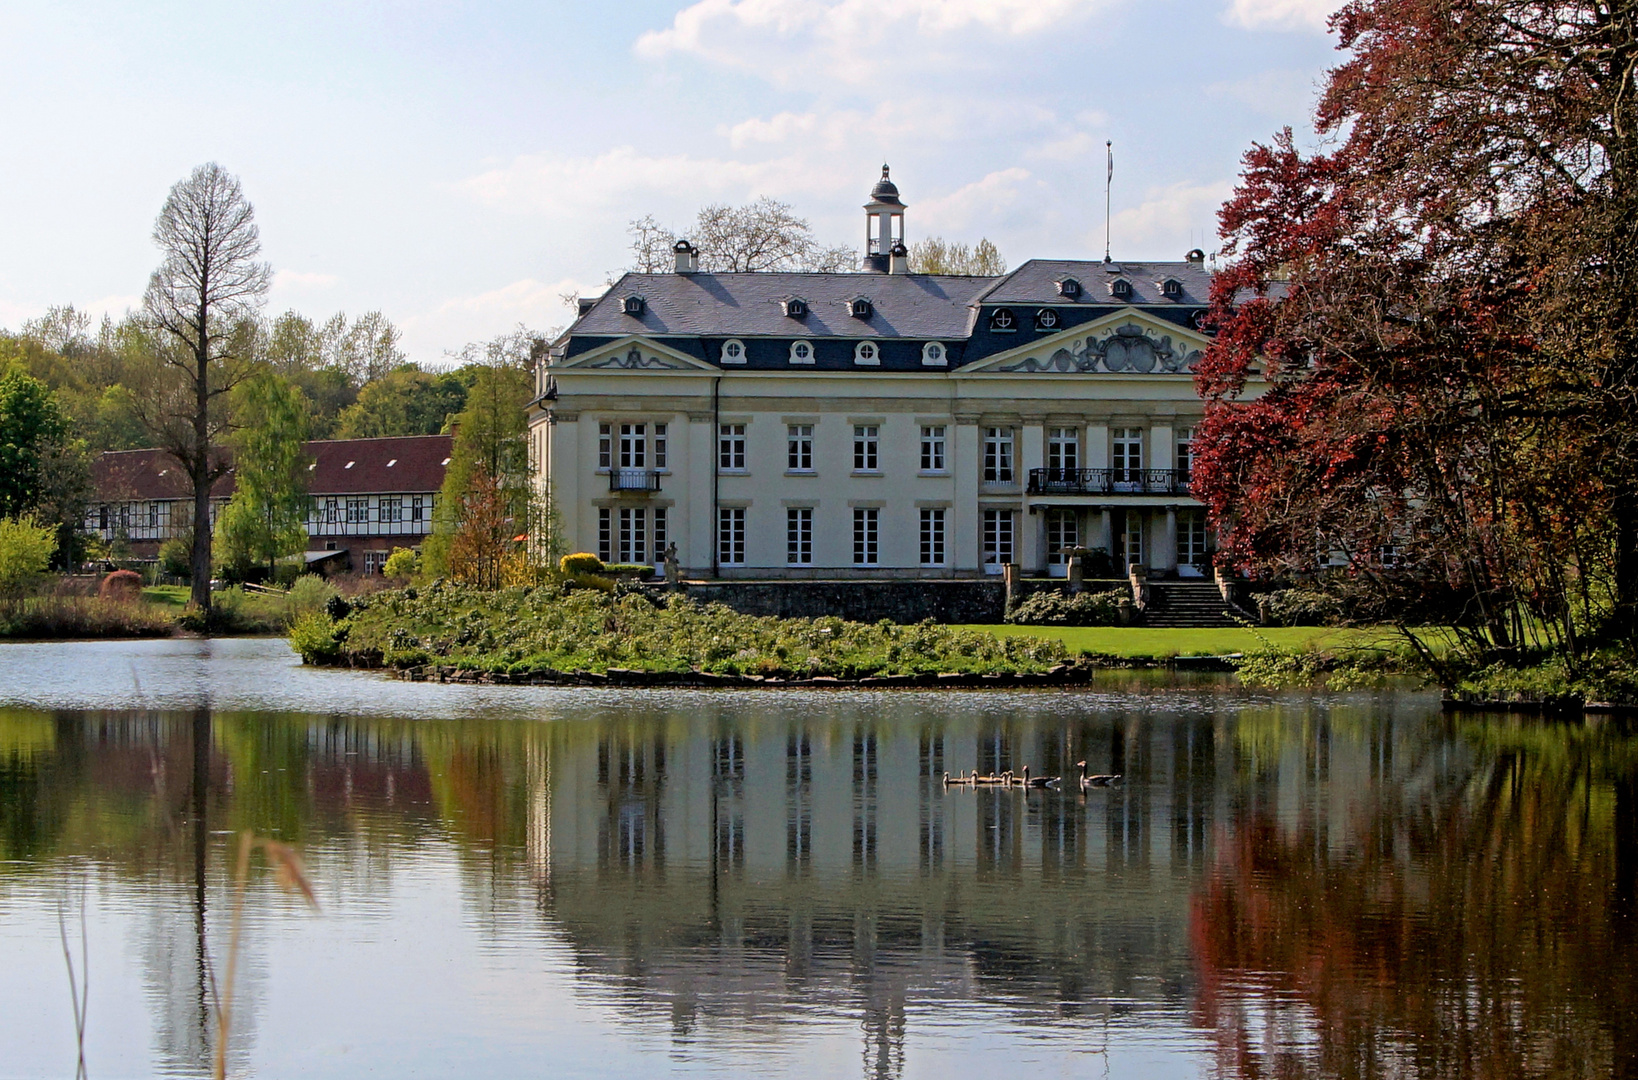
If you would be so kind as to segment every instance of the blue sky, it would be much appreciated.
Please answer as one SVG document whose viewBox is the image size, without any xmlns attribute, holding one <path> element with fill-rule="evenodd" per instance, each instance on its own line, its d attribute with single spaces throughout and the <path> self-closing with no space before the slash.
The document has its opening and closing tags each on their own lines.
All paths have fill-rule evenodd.
<svg viewBox="0 0 1638 1080">
<path fill-rule="evenodd" d="M 118 315 L 137 302 L 157 256 L 148 235 L 167 188 L 199 162 L 215 160 L 241 177 L 278 277 L 268 307 L 314 315 L 380 309 L 402 327 L 411 357 L 424 362 L 522 323 L 542 330 L 568 321 L 560 294 L 598 291 L 627 258 L 626 222 L 646 213 L 682 225 L 700 205 L 769 195 L 792 203 L 827 243 L 859 242 L 864 197 L 885 159 L 908 204 L 908 238 L 994 239 L 1013 266 L 1030 257 L 1102 257 L 1104 140 L 1115 142 L 1114 256 L 1177 259 L 1191 246 L 1213 247 L 1214 216 L 1247 145 L 1289 125 L 1305 131 L 1319 78 L 1338 56 L 1323 24 L 1335 0 L 633 0 L 604 4 L 403 2 L 7 3 L 0 5 L 0 125 L 9 159 L 0 172 L 0 326 L 16 326 L 55 303 Z"/>
</svg>

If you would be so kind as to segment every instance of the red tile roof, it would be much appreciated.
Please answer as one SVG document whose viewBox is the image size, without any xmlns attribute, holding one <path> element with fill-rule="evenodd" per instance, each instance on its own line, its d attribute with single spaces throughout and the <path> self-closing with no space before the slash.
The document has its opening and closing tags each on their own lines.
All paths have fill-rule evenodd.
<svg viewBox="0 0 1638 1080">
<path fill-rule="evenodd" d="M 304 445 L 312 461 L 309 490 L 312 495 L 431 493 L 440 489 L 452 447 L 452 436 L 435 435 L 353 440 L 315 440 Z M 93 464 L 93 481 L 100 501 L 138 501 L 184 499 L 191 495 L 191 485 L 181 465 L 163 449 L 103 452 Z M 235 488 L 231 470 L 213 485 L 212 497 L 228 498 Z"/>
</svg>

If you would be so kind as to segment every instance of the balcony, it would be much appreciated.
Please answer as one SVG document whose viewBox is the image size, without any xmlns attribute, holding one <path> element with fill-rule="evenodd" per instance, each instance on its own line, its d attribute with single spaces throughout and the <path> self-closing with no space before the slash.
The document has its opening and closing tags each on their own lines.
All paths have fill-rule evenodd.
<svg viewBox="0 0 1638 1080">
<path fill-rule="evenodd" d="M 628 468 L 610 469 L 609 476 L 609 490 L 613 492 L 634 493 L 651 493 L 660 491 L 660 474 L 657 470 Z"/>
<path fill-rule="evenodd" d="M 1080 469 L 1036 468 L 1029 471 L 1028 495 L 1189 495 L 1190 470 L 1169 469 L 1093 468 Z"/>
</svg>

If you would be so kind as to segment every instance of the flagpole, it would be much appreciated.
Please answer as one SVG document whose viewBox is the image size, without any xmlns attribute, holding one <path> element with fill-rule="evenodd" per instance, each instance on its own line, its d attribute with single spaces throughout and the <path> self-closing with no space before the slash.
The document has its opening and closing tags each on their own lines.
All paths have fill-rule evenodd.
<svg viewBox="0 0 1638 1080">
<path fill-rule="evenodd" d="M 1113 169 L 1112 146 L 1112 139 L 1106 143 L 1107 160 L 1106 183 L 1106 247 L 1104 259 L 1106 263 L 1111 261 L 1110 234 L 1111 193 Z"/>
</svg>

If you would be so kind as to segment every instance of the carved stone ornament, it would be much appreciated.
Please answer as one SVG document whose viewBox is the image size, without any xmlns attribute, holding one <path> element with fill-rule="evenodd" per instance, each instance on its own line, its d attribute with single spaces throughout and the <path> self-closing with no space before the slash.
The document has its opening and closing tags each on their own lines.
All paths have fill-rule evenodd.
<svg viewBox="0 0 1638 1080">
<path fill-rule="evenodd" d="M 582 365 L 587 368 L 604 369 L 614 368 L 627 369 L 660 369 L 675 370 L 682 369 L 684 365 L 653 355 L 646 355 L 634 345 L 623 355 L 615 354 L 600 360 Z"/>
<path fill-rule="evenodd" d="M 1139 325 L 1127 323 L 1100 340 L 1076 340 L 1071 347 L 1058 349 L 1046 358 L 1032 356 L 998 368 L 1004 372 L 1090 372 L 1097 371 L 1146 373 L 1155 371 L 1174 373 L 1191 371 L 1204 354 L 1199 350 L 1188 350 L 1181 344 L 1175 346 L 1169 334 L 1155 338 Z"/>
</svg>

